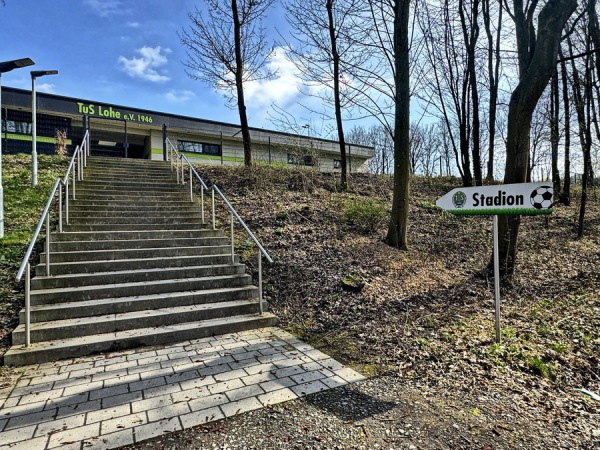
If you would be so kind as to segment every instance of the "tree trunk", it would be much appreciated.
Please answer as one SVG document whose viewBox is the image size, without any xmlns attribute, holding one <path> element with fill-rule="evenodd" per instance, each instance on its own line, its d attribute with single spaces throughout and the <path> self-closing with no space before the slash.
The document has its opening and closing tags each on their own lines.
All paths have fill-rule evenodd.
<svg viewBox="0 0 600 450">
<path fill-rule="evenodd" d="M 490 0 L 484 0 L 482 6 L 485 27 L 488 40 L 488 59 L 489 91 L 490 93 L 488 117 L 489 123 L 489 133 L 488 156 L 486 181 L 491 183 L 494 179 L 494 168 L 496 123 L 497 107 L 499 70 L 500 64 L 500 45 L 502 17 L 503 8 L 500 3 L 498 14 L 497 31 L 495 45 L 491 30 L 490 21 Z"/>
<path fill-rule="evenodd" d="M 459 0 L 459 13 L 461 20 L 461 24 L 467 57 L 466 84 L 471 97 L 471 105 L 472 111 L 470 131 L 470 139 L 471 153 L 473 164 L 473 174 L 475 185 L 482 186 L 482 173 L 480 151 L 480 131 L 479 102 L 478 89 L 476 77 L 475 58 L 476 46 L 479 34 L 478 15 L 479 17 L 479 0 L 472 0 L 470 6 L 471 21 L 468 23 L 465 13 L 463 0 Z M 466 114 L 466 120 L 470 119 Z M 467 140 L 467 147 L 469 143 Z"/>
<path fill-rule="evenodd" d="M 559 131 L 560 103 L 558 75 L 558 71 L 555 71 L 552 76 L 551 84 L 550 103 L 550 130 L 551 152 L 551 161 L 554 198 L 559 198 L 560 194 L 561 186 L 560 172 L 558 166 Z"/>
<path fill-rule="evenodd" d="M 394 156 L 394 183 L 391 218 L 386 239 L 388 245 L 403 249 L 408 249 L 407 235 L 409 204 L 409 174 L 410 162 L 409 157 L 410 153 L 409 140 L 410 118 L 410 89 L 409 66 L 409 47 L 408 43 L 410 0 L 394 0 L 394 51 L 396 96 L 395 109 Z"/>
<path fill-rule="evenodd" d="M 340 82 L 340 57 L 338 53 L 337 46 L 335 24 L 333 14 L 333 4 L 335 0 L 327 0 L 326 6 L 328 17 L 328 24 L 331 48 L 331 53 L 333 61 L 334 106 L 341 160 L 341 188 L 344 192 L 348 187 L 345 137 L 343 127 L 341 107 Z"/>
<path fill-rule="evenodd" d="M 561 198 L 560 197 L 561 202 L 567 206 L 570 206 L 570 187 L 571 183 L 570 164 L 570 101 L 568 87 L 568 74 L 561 48 L 559 46 L 559 53 L 561 61 L 560 65 L 561 69 L 562 95 L 563 99 L 565 123 L 564 124 L 564 134 L 565 138 L 564 145 L 564 180 Z"/>
<path fill-rule="evenodd" d="M 511 97 L 509 105 L 506 151 L 506 161 L 504 183 L 524 183 L 527 177 L 530 147 L 530 132 L 533 112 L 556 66 L 558 49 L 562 30 L 566 22 L 577 6 L 577 0 L 549 0 L 539 13 L 538 22 L 539 34 L 537 40 L 531 34 L 531 26 L 526 26 L 530 33 L 523 36 L 521 24 L 517 24 L 517 46 L 519 54 L 520 80 Z M 499 230 L 500 246 L 499 251 L 501 271 L 504 276 L 513 277 L 517 253 L 517 241 L 520 222 L 520 216 L 507 216 L 499 220 Z M 515 0 L 515 17 L 524 12 L 516 7 L 522 8 L 522 0 Z"/>
<path fill-rule="evenodd" d="M 243 73 L 244 69 L 243 64 L 242 47 L 241 24 L 238 11 L 237 0 L 231 0 L 232 13 L 234 24 L 234 35 L 236 67 L 235 74 L 235 80 L 237 96 L 237 103 L 240 120 L 241 130 L 243 142 L 244 156 L 244 163 L 247 167 L 252 165 L 251 142 L 250 132 L 248 123 L 243 86 Z"/>
</svg>

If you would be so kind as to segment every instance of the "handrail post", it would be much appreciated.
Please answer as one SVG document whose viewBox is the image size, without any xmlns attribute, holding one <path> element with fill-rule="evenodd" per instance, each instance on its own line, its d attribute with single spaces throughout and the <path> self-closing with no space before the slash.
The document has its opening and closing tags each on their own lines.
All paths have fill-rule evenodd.
<svg viewBox="0 0 600 450">
<path fill-rule="evenodd" d="M 49 210 L 46 216 L 46 246 L 45 244 L 46 250 L 46 276 L 50 276 L 50 213 Z"/>
<path fill-rule="evenodd" d="M 203 225 L 205 221 L 204 204 L 204 188 L 205 187 L 201 186 L 201 221 Z"/>
<path fill-rule="evenodd" d="M 192 167 L 190 164 L 189 169 L 189 175 L 190 193 L 190 201 L 193 202 L 194 202 L 193 191 L 193 184 L 192 171 Z"/>
<path fill-rule="evenodd" d="M 233 214 L 230 214 L 230 224 L 231 244 L 231 264 L 235 264 L 234 242 L 234 218 Z"/>
<path fill-rule="evenodd" d="M 184 164 L 183 157 L 181 157 L 181 179 L 182 185 L 185 185 L 184 170 Z"/>
<path fill-rule="evenodd" d="M 260 249 L 258 249 L 258 283 L 259 305 L 259 310 L 261 315 L 265 314 L 264 313 L 263 306 L 263 299 L 262 278 L 262 254 Z"/>
<path fill-rule="evenodd" d="M 179 167 L 180 159 L 182 158 L 177 158 L 176 163 L 177 180 L 177 184 L 180 184 L 180 178 Z"/>
<path fill-rule="evenodd" d="M 30 265 L 28 261 L 26 265 L 25 276 L 25 347 L 29 347 L 31 342 L 30 341 Z"/>
<path fill-rule="evenodd" d="M 75 168 L 73 168 L 72 175 L 72 188 L 73 194 L 72 199 L 75 200 L 76 200 L 76 196 L 75 179 Z"/>
<path fill-rule="evenodd" d="M 63 185 L 61 181 L 59 184 L 59 216 L 58 223 L 59 233 L 63 233 L 63 225 L 62 221 L 63 213 L 63 199 L 62 201 L 63 193 Z"/>
<path fill-rule="evenodd" d="M 65 185 L 65 221 L 68 226 L 69 224 L 69 187 L 68 178 L 67 181 Z"/>
<path fill-rule="evenodd" d="M 215 205 L 214 186 L 211 192 L 212 198 L 211 202 L 212 206 L 212 229 L 215 230 L 216 228 L 215 209 Z"/>
<path fill-rule="evenodd" d="M 82 180 L 81 167 L 81 151 L 78 151 L 77 156 L 77 180 L 80 181 Z"/>
</svg>

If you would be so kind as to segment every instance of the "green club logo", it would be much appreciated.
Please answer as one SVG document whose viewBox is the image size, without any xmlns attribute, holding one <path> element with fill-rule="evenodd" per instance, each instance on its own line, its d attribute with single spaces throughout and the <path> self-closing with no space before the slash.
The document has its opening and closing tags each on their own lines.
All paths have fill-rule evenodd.
<svg viewBox="0 0 600 450">
<path fill-rule="evenodd" d="M 467 198 L 465 193 L 461 191 L 457 191 L 452 197 L 452 201 L 455 208 L 462 208 L 466 202 Z"/>
</svg>

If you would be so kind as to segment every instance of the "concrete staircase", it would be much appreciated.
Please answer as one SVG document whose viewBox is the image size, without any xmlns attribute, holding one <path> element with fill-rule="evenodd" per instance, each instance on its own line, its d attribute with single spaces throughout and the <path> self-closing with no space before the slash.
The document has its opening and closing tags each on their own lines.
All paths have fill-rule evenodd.
<svg viewBox="0 0 600 450">
<path fill-rule="evenodd" d="M 178 184 L 167 163 L 156 161 L 90 157 L 84 181 L 77 184 L 77 201 L 70 201 L 70 225 L 63 225 L 63 233 L 51 233 L 51 277 L 45 276 L 46 253 L 42 254 L 31 283 L 31 346 L 25 349 L 24 312 L 20 314 L 20 324 L 12 334 L 12 348 L 3 356 L 6 365 L 24 365 L 135 347 L 175 342 L 273 325 L 277 319 L 270 313 L 259 314 L 258 291 L 236 257 L 232 264 L 228 237 L 220 230 L 213 230 L 201 221 L 200 206 L 190 201 L 188 188 Z"/>
</svg>

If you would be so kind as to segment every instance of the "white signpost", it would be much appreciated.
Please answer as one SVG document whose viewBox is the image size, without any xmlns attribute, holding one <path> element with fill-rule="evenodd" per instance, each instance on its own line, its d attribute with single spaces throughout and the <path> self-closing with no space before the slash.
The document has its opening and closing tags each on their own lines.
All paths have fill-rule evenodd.
<svg viewBox="0 0 600 450">
<path fill-rule="evenodd" d="M 553 197 L 553 188 L 551 183 L 543 183 L 525 183 L 489 186 L 458 188 L 452 190 L 437 200 L 437 206 L 455 215 L 493 215 L 493 244 L 494 266 L 496 333 L 496 342 L 500 344 L 500 299 L 498 233 L 498 215 L 539 215 L 552 213 Z"/>
</svg>

